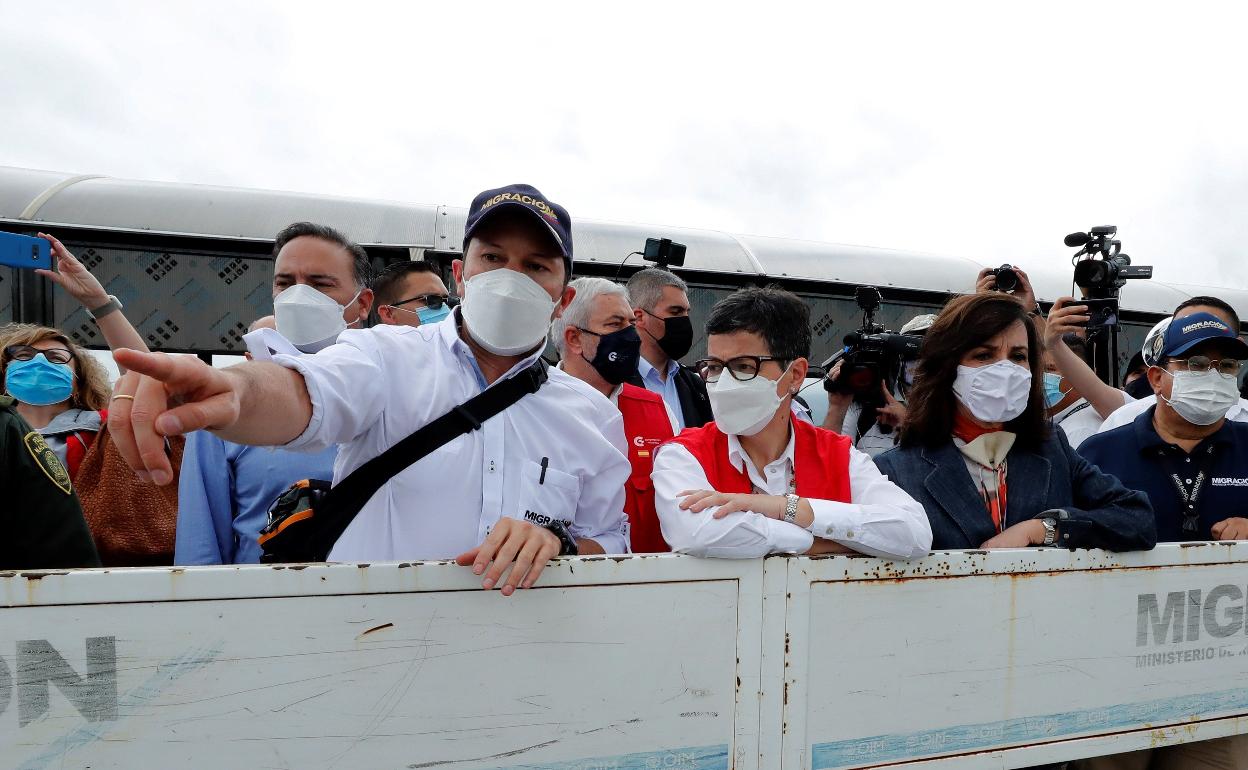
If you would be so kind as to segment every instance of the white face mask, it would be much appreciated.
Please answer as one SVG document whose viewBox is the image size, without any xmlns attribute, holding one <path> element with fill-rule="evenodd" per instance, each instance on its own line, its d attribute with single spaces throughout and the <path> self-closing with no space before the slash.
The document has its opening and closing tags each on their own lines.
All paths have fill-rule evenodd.
<svg viewBox="0 0 1248 770">
<path fill-rule="evenodd" d="M 977 420 L 988 423 L 1007 422 L 1021 415 L 1027 407 L 1031 388 L 1031 373 L 1029 369 L 1007 360 L 1002 360 L 990 365 L 979 367 L 959 366 L 953 386 L 953 392 Z"/>
<path fill-rule="evenodd" d="M 1172 393 L 1167 402 L 1187 422 L 1201 426 L 1211 425 L 1222 419 L 1239 398 L 1236 378 L 1224 376 L 1213 370 L 1202 372 L 1181 371 L 1173 372 L 1162 369 L 1173 378 Z"/>
<path fill-rule="evenodd" d="M 725 369 L 715 383 L 708 384 L 708 393 L 716 426 L 727 435 L 751 436 L 760 432 L 772 420 L 785 398 L 777 393 L 777 380 L 772 380 L 760 375 L 746 382 L 738 381 Z"/>
<path fill-rule="evenodd" d="M 529 277 L 517 271 L 504 268 L 498 268 L 471 276 L 465 282 L 460 311 L 470 336 L 486 350 L 498 355 L 512 356 L 530 351 L 544 340 L 550 328 L 556 303 L 545 289 Z"/>
<path fill-rule="evenodd" d="M 277 331 L 304 353 L 313 353 L 334 343 L 341 332 L 348 328 L 343 316 L 346 306 L 340 305 L 327 295 L 306 284 L 295 284 L 280 292 L 274 299 L 274 312 Z M 361 289 L 347 305 L 354 303 L 361 293 Z"/>
</svg>

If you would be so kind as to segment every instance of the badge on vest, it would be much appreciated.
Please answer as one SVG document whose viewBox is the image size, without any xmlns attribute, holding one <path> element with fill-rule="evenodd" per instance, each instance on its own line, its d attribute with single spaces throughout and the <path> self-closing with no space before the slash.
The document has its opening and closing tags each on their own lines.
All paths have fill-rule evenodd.
<svg viewBox="0 0 1248 770">
<path fill-rule="evenodd" d="M 41 435 L 33 431 L 24 436 L 25 446 L 40 468 L 51 481 L 67 495 L 72 493 L 72 485 L 68 472 Z"/>
</svg>

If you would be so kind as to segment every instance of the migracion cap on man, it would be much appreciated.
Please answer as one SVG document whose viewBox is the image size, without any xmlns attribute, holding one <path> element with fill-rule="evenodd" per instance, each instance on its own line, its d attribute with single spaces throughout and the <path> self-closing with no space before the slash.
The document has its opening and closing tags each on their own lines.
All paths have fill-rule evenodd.
<svg viewBox="0 0 1248 770">
<path fill-rule="evenodd" d="M 465 248 L 475 232 L 498 211 L 505 210 L 525 211 L 546 226 L 558 246 L 570 272 L 573 251 L 571 218 L 566 209 L 550 200 L 532 185 L 514 184 L 478 193 L 471 203 L 465 227 L 464 240 Z"/>
<path fill-rule="evenodd" d="M 1226 322 L 1209 313 L 1202 312 L 1172 320 L 1165 332 L 1163 354 L 1166 358 L 1182 354 L 1198 344 L 1211 340 L 1219 340 L 1223 350 L 1240 360 L 1248 359 L 1248 345 L 1242 341 Z"/>
</svg>

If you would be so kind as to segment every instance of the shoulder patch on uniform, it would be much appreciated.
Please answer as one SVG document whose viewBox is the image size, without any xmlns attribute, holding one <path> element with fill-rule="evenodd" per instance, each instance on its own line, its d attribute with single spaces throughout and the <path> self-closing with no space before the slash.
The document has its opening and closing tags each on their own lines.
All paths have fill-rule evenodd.
<svg viewBox="0 0 1248 770">
<path fill-rule="evenodd" d="M 25 446 L 40 468 L 51 481 L 67 495 L 72 492 L 72 485 L 68 472 L 41 435 L 34 431 L 30 431 L 23 439 Z"/>
</svg>

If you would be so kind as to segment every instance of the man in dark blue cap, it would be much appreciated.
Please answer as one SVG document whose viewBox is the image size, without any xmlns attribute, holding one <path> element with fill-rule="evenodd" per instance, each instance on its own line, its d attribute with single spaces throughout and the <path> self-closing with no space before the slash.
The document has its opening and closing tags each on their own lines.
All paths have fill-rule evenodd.
<svg viewBox="0 0 1248 770">
<path fill-rule="evenodd" d="M 1165 334 L 1160 361 L 1146 372 L 1158 403 L 1131 423 L 1090 438 L 1078 449 L 1081 455 L 1131 488 L 1146 492 L 1154 508 L 1159 542 L 1248 539 L 1248 452 L 1248 424 L 1227 420 L 1227 411 L 1238 402 L 1238 374 L 1243 360 L 1248 359 L 1248 347 L 1223 319 L 1201 311 L 1172 321 Z"/>
<path fill-rule="evenodd" d="M 566 210 L 529 185 L 514 185 L 483 192 L 473 200 L 466 222 L 463 257 L 451 264 L 462 302 L 444 322 L 416 327 L 386 326 L 343 332 L 337 343 L 311 357 L 276 356 L 273 363 L 254 362 L 218 371 L 189 360 L 121 352 L 117 360 L 131 372 L 119 381 L 116 392 L 134 397 L 109 425 L 125 459 L 160 483 L 164 468 L 162 436 L 205 428 L 230 441 L 313 452 L 339 443 L 333 485 L 420 428 L 449 413 L 477 395 L 506 383 L 505 394 L 527 378 L 537 385 L 493 417 L 478 422 L 417 461 L 398 469 L 364 504 L 328 554 L 332 561 L 401 561 L 455 557 L 482 577 L 483 588 L 500 587 L 505 595 L 532 585 L 549 559 L 557 555 L 628 552 L 623 488 L 630 472 L 620 412 L 589 385 L 538 361 L 550 326 L 576 294 L 568 285 L 572 261 L 571 220 Z"/>
</svg>

